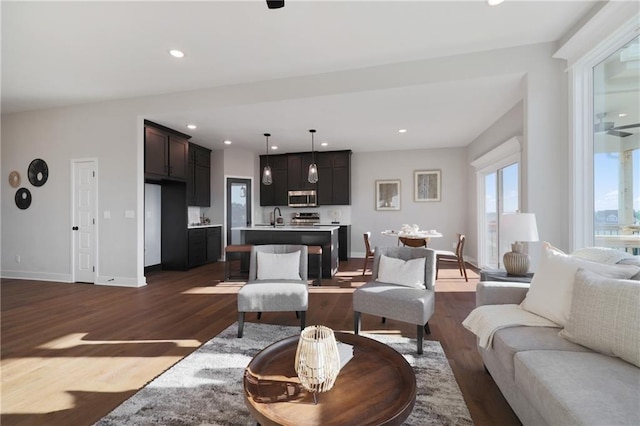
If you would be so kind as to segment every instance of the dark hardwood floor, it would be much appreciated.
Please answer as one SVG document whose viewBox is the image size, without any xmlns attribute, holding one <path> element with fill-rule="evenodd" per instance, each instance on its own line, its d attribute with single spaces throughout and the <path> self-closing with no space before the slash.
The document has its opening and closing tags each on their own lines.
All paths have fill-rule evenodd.
<svg viewBox="0 0 640 426">
<path fill-rule="evenodd" d="M 222 282 L 224 263 L 214 263 L 184 272 L 150 272 L 147 276 L 148 286 L 139 289 L 9 279 L 1 280 L 1 425 L 88 425 L 98 420 L 159 374 L 236 321 L 236 293 L 242 283 Z M 461 322 L 474 307 L 477 274 L 469 269 L 470 283 L 460 278 L 457 270 L 441 270 L 437 285 L 436 312 L 430 323 L 432 334 L 425 337 L 441 342 L 475 423 L 479 425 L 518 425 L 518 420 L 483 367 L 475 346 L 475 337 L 461 326 Z M 361 276 L 362 258 L 340 263 L 340 272 L 332 280 L 324 279 L 322 287 L 311 287 L 307 324 L 324 324 L 336 330 L 353 331 L 352 291 L 370 276 Z M 397 332 L 415 339 L 415 326 L 390 320 L 382 325 L 379 318 L 363 315 L 363 331 Z M 288 313 L 264 313 L 261 322 L 277 324 L 298 325 L 295 315 Z M 249 316 L 248 321 L 256 321 L 255 316 Z"/>
</svg>

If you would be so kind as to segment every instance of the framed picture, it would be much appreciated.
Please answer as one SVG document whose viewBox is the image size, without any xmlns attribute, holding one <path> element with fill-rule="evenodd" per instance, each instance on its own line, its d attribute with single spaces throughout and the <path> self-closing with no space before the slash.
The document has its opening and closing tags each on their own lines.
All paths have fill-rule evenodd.
<svg viewBox="0 0 640 426">
<path fill-rule="evenodd" d="M 376 210 L 400 210 L 400 180 L 376 180 Z"/>
<path fill-rule="evenodd" d="M 430 171 L 414 171 L 414 202 L 422 202 L 441 201 L 441 170 L 432 170 Z"/>
</svg>

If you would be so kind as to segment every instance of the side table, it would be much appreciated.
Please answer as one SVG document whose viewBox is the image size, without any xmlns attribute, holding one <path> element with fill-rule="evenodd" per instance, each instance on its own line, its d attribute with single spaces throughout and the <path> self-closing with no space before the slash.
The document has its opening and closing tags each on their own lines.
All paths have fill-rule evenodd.
<svg viewBox="0 0 640 426">
<path fill-rule="evenodd" d="M 509 275 L 505 270 L 490 269 L 480 270 L 480 281 L 494 281 L 511 282 L 530 283 L 534 274 L 535 273 L 528 273 L 524 276 Z"/>
</svg>

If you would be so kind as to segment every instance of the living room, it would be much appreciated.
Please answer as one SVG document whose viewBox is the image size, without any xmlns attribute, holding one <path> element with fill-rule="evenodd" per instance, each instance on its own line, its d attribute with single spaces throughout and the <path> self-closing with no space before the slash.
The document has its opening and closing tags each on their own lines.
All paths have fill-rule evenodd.
<svg viewBox="0 0 640 426">
<path fill-rule="evenodd" d="M 37 157 L 47 161 L 50 179 L 42 187 L 32 188 L 31 208 L 16 209 L 15 191 L 4 179 L 2 197 L 2 279 L 73 283 L 71 193 L 70 159 L 98 159 L 98 199 L 96 284 L 138 288 L 150 283 L 144 271 L 144 211 L 143 120 L 148 119 L 165 124 L 185 123 L 196 110 L 221 114 L 238 108 L 243 114 L 255 104 L 277 111 L 279 107 L 299 106 L 346 93 L 354 98 L 371 96 L 372 103 L 416 93 L 424 97 L 435 96 L 434 85 L 461 96 L 460 103 L 479 96 L 492 106 L 493 117 L 479 124 L 464 115 L 456 117 L 457 124 L 440 127 L 431 122 L 431 131 L 441 139 L 462 127 L 475 125 L 474 136 L 457 142 L 461 146 L 429 146 L 430 140 L 422 137 L 420 148 L 400 149 L 396 123 L 392 134 L 381 136 L 388 141 L 374 149 L 339 146 L 340 135 L 330 139 L 330 149 L 352 149 L 352 203 L 342 215 L 352 223 L 352 258 L 364 258 L 363 232 L 372 231 L 376 246 L 396 243 L 379 233 L 408 223 L 439 231 L 447 237 L 432 242 L 435 249 L 450 249 L 456 232 L 467 234 L 465 254 L 469 262 L 476 265 L 480 255 L 478 236 L 477 175 L 470 163 L 516 136 L 521 144 L 521 210 L 535 213 L 541 238 L 566 251 L 588 245 L 583 231 L 586 218 L 579 218 L 582 188 L 573 140 L 580 140 L 574 129 L 576 77 L 566 70 L 610 35 L 619 35 L 620 23 L 638 14 L 636 2 L 610 2 L 603 5 L 590 2 L 566 2 L 561 32 L 547 39 L 517 45 L 503 39 L 491 49 L 449 49 L 450 54 L 426 55 L 422 59 L 408 58 L 366 66 L 325 69 L 312 61 L 304 73 L 271 76 L 245 84 L 228 83 L 221 87 L 177 85 L 166 91 L 139 95 L 133 90 L 109 94 L 109 99 L 57 98 L 35 105 L 35 97 L 12 98 L 15 111 L 5 108 L 11 91 L 21 86 L 44 89 L 82 76 L 100 86 L 100 77 L 66 69 L 55 78 L 44 77 L 29 83 L 7 84 L 7 64 L 16 63 L 22 43 L 4 35 L 14 18 L 22 26 L 36 5 L 3 4 L 3 70 L 2 171 L 19 170 L 26 182 L 28 164 Z M 264 154 L 263 132 L 277 130 L 249 128 L 254 136 L 214 150 L 212 164 L 217 166 L 217 180 L 212 182 L 213 205 L 207 212 L 214 223 L 224 223 L 224 198 L 224 176 L 251 177 L 256 184 L 260 181 L 259 155 Z M 438 203 L 413 202 L 413 174 L 415 170 L 440 170 L 442 174 L 442 201 Z M 401 180 L 401 211 L 375 211 L 375 180 Z M 318 126 L 318 136 L 332 131 L 314 124 L 310 116 L 299 131 L 288 140 L 283 137 L 281 149 L 293 152 L 310 149 L 307 128 Z M 264 221 L 269 210 L 254 207 L 254 223 Z M 529 245 L 534 268 L 538 260 L 540 243 Z M 228 300 L 221 304 L 228 320 L 232 305 Z M 336 321 L 336 327 L 351 328 L 345 317 Z M 29 297 L 39 298 L 37 286 L 30 285 Z M 193 131 L 195 142 L 210 142 Z M 215 125 L 201 122 L 199 131 Z M 471 44 L 475 34 L 467 34 L 466 43 Z M 219 265 L 211 265 L 213 273 L 220 274 Z M 433 111 L 422 111 L 425 122 Z M 214 325 L 217 334 L 222 328 L 222 321 Z M 516 7 L 507 1 L 499 7 Z M 204 341 L 211 328 L 199 336 Z M 349 273 L 362 266 L 354 263 Z M 625 36 L 631 40 L 635 27 Z M 380 138 L 371 137 L 371 147 Z M 260 204 L 254 191 L 254 206 Z M 127 311 L 134 322 L 134 310 Z M 408 134 L 422 131 L 409 128 Z M 111 288 L 95 288 L 102 293 Z M 109 308 L 116 317 L 119 311 Z"/>
</svg>

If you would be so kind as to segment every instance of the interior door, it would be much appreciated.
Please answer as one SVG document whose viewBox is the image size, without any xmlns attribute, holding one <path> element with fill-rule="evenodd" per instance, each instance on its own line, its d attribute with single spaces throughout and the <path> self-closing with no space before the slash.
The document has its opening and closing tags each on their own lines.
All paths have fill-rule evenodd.
<svg viewBox="0 0 640 426">
<path fill-rule="evenodd" d="M 240 230 L 232 230 L 235 228 L 251 226 L 252 222 L 251 200 L 252 198 L 251 179 L 243 178 L 227 178 L 226 183 L 226 193 L 227 229 L 226 238 L 227 244 L 240 244 Z"/>
<path fill-rule="evenodd" d="M 96 239 L 96 213 L 97 209 L 96 196 L 97 181 L 95 160 L 78 160 L 73 162 L 73 191 L 72 204 L 73 218 L 72 222 L 73 242 L 73 281 L 95 283 L 95 266 L 97 262 Z"/>
</svg>

